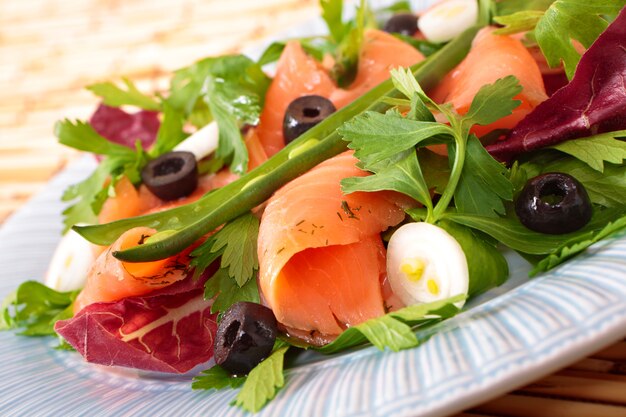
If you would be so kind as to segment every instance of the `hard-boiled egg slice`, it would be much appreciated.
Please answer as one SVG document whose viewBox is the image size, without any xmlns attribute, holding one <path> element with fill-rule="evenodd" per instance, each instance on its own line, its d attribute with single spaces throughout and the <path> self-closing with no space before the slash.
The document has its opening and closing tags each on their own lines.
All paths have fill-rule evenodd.
<svg viewBox="0 0 626 417">
<path fill-rule="evenodd" d="M 80 235 L 71 229 L 61 240 L 57 247 L 50 264 L 45 279 L 45 285 L 58 291 L 70 291 L 80 289 L 84 286 L 89 270 L 95 260 L 95 258 L 92 245 Z"/>
<path fill-rule="evenodd" d="M 213 121 L 200 129 L 191 135 L 175 147 L 173 151 L 185 151 L 193 153 L 197 160 L 201 160 L 215 151 L 218 145 L 219 133 L 217 122 Z"/>
<path fill-rule="evenodd" d="M 387 251 L 387 276 L 393 292 L 397 296 L 407 305 L 426 303 L 444 299 L 461 294 L 468 294 L 469 276 L 467 259 L 460 245 L 453 237 L 440 227 L 427 223 L 420 222 L 406 224 L 400 227 L 391 237 Z M 461 307 L 464 302 L 458 302 L 456 307 Z"/>
<path fill-rule="evenodd" d="M 418 20 L 418 28 L 427 40 L 438 43 L 449 41 L 467 29 L 476 24 L 478 16 L 478 4 L 476 0 L 447 0 L 428 9 Z"/>
</svg>

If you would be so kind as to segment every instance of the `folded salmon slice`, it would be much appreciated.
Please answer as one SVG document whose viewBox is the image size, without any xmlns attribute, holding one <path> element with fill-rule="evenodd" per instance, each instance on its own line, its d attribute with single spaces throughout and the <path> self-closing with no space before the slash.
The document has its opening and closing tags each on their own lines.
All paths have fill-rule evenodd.
<svg viewBox="0 0 626 417">
<path fill-rule="evenodd" d="M 277 64 L 276 74 L 267 92 L 257 132 L 268 157 L 270 157 L 285 146 L 283 132 L 283 119 L 288 105 L 297 98 L 306 95 L 318 95 L 330 99 L 337 108 L 345 106 L 369 90 L 390 77 L 389 70 L 401 66 L 408 67 L 423 60 L 424 56 L 410 45 L 384 32 L 376 30 L 367 30 L 364 35 L 364 42 L 355 79 L 348 89 L 339 89 L 325 67 L 305 53 L 298 41 L 288 42 Z"/>
<path fill-rule="evenodd" d="M 522 92 L 515 97 L 523 102 L 509 115 L 488 126 L 475 126 L 472 132 L 479 136 L 486 134 L 496 129 L 510 129 L 529 113 L 540 103 L 547 99 L 541 72 L 535 60 L 520 40 L 510 36 L 498 35 L 493 34 L 494 28 L 483 28 L 476 36 L 469 53 L 463 61 L 443 79 L 441 83 L 429 94 L 437 103 L 451 103 L 459 114 L 464 114 L 468 111 L 474 97 L 482 86 L 493 83 L 499 79 L 511 75 L 516 76 L 523 88 Z"/>
<path fill-rule="evenodd" d="M 319 95 L 327 98 L 336 88 L 335 84 L 326 71 L 319 63 L 305 53 L 298 41 L 290 41 L 286 45 L 277 64 L 276 74 L 265 96 L 265 101 L 257 132 L 268 157 L 270 157 L 284 147 L 283 127 L 283 120 L 287 107 L 294 99 L 306 95 Z"/>
<path fill-rule="evenodd" d="M 370 29 L 364 33 L 364 42 L 359 59 L 356 78 L 347 90 L 337 89 L 330 97 L 337 108 L 341 108 L 360 97 L 368 91 L 389 78 L 391 69 L 401 67 L 409 67 L 424 60 L 424 56 L 412 46 L 383 31 Z"/>
<path fill-rule="evenodd" d="M 127 231 L 119 237 L 109 249 L 99 255 L 88 274 L 85 286 L 78 296 L 74 304 L 74 313 L 76 314 L 86 306 L 96 302 L 103 302 L 116 301 L 126 297 L 144 295 L 186 278 L 190 249 L 186 250 L 179 254 L 166 259 L 152 262 L 134 263 L 123 262 L 113 257 L 113 251 L 124 250 L 142 243 L 145 239 L 154 234 L 156 230 L 144 227 L 137 227 Z"/>
<path fill-rule="evenodd" d="M 384 314 L 384 308 L 381 283 L 385 273 L 385 251 L 379 233 L 404 220 L 404 212 L 400 200 L 395 193 L 387 192 L 342 194 L 340 187 L 341 179 L 354 176 L 364 176 L 369 174 L 357 168 L 352 152 L 348 151 L 324 162 L 282 188 L 269 200 L 261 221 L 258 241 L 259 271 L 259 285 L 266 302 L 283 325 L 299 331 L 318 332 L 327 335 L 337 335 L 345 328 Z"/>
</svg>

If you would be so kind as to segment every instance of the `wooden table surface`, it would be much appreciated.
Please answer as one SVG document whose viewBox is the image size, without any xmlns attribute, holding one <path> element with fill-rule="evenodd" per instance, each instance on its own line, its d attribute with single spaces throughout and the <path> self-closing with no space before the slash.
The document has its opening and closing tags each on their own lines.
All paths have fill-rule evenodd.
<svg viewBox="0 0 626 417">
<path fill-rule="evenodd" d="M 76 152 L 58 145 L 52 133 L 53 122 L 64 117 L 87 119 L 98 100 L 82 87 L 97 81 L 129 77 L 144 91 L 163 89 L 167 84 L 171 71 L 206 56 L 234 52 L 319 14 L 317 0 L 242 0 L 230 1 L 208 0 L 201 1 L 183 0 L 0 0 L 0 222 L 19 207 L 69 161 L 77 156 Z M 626 341 L 622 341 L 548 377 L 461 414 L 465 416 L 522 416 L 527 417 L 626 416 Z"/>
</svg>

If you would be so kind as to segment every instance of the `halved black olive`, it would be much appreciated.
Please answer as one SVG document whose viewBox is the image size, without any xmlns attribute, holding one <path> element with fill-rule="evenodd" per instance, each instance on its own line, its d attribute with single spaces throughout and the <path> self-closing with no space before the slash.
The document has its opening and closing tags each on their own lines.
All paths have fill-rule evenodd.
<svg viewBox="0 0 626 417">
<path fill-rule="evenodd" d="M 407 36 L 413 36 L 418 29 L 418 17 L 411 13 L 400 13 L 396 14 L 389 19 L 384 26 L 383 31 L 390 33 L 398 33 Z"/>
<path fill-rule="evenodd" d="M 217 364 L 234 375 L 246 375 L 259 363 L 271 353 L 277 334 L 277 322 L 273 313 L 270 309 L 259 304 L 248 302 L 236 302 L 224 314 L 218 326 L 214 346 L 214 358 Z"/>
<path fill-rule="evenodd" d="M 570 175 L 562 173 L 547 173 L 533 178 L 528 181 L 515 202 L 515 210 L 520 222 L 530 229 L 538 232 L 550 234 L 565 234 L 579 229 L 588 223 L 592 215 L 592 206 L 588 195 L 583 185 Z"/>
<path fill-rule="evenodd" d="M 142 171 L 141 176 L 144 183 L 152 193 L 164 200 L 174 200 L 189 195 L 196 189 L 198 182 L 198 171 L 196 159 L 194 153 L 179 151 L 175 151 L 164 154 L 147 164 Z"/>
<path fill-rule="evenodd" d="M 321 96 L 315 95 L 306 95 L 298 98 L 292 101 L 287 108 L 283 121 L 283 131 L 286 144 L 292 141 L 336 111 L 335 107 L 331 101 Z"/>
</svg>

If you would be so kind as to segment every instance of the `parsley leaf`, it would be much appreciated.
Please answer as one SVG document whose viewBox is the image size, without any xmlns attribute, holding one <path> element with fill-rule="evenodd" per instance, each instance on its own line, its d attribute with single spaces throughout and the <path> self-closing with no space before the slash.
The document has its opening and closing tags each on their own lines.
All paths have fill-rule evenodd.
<svg viewBox="0 0 626 417">
<path fill-rule="evenodd" d="M 222 95 L 216 94 L 211 98 L 207 97 L 207 104 L 215 119 L 219 128 L 219 133 L 218 146 L 215 157 L 225 161 L 230 161 L 231 171 L 235 173 L 243 174 L 247 170 L 248 162 L 248 153 L 241 135 L 239 124 L 237 119 L 231 112 L 227 110 L 228 103 Z"/>
<path fill-rule="evenodd" d="M 37 281 L 28 281 L 21 284 L 15 292 L 11 294 L 3 301 L 0 313 L 0 330 L 13 329 L 23 329 L 20 334 L 28 336 L 44 336 L 56 334 L 53 327 L 56 321 L 69 318 L 73 316 L 72 306 L 75 299 L 80 291 L 58 292 Z"/>
<path fill-rule="evenodd" d="M 245 301 L 259 303 L 259 294 L 256 280 L 252 279 L 248 280 L 243 286 L 239 287 L 235 280 L 228 275 L 228 271 L 224 268 L 220 268 L 205 284 L 205 291 L 204 295 L 205 299 L 215 298 L 211 307 L 211 313 L 221 312 L 225 311 L 236 302 Z"/>
<path fill-rule="evenodd" d="M 623 0 L 596 0 L 592 1 L 582 0 L 556 0 L 546 11 L 544 17 L 537 23 L 535 34 L 538 43 L 551 68 L 557 66 L 563 61 L 568 78 L 572 79 L 576 67 L 580 59 L 580 55 L 572 43 L 572 39 L 577 40 L 587 49 L 607 27 L 608 23 L 603 16 L 608 15 L 616 15 L 624 6 Z"/>
<path fill-rule="evenodd" d="M 97 222 L 97 215 L 108 196 L 109 187 L 107 183 L 111 169 L 114 165 L 110 159 L 105 158 L 88 178 L 78 183 L 69 186 L 64 192 L 61 200 L 65 202 L 77 200 L 74 204 L 69 206 L 63 211 L 64 233 L 74 225 L 79 224 L 93 224 Z"/>
<path fill-rule="evenodd" d="M 585 163 L 595 170 L 600 172 L 604 172 L 604 162 L 608 162 L 616 164 L 621 164 L 626 157 L 626 142 L 616 138 L 622 138 L 626 137 L 626 131 L 619 131 L 600 134 L 588 138 L 576 139 L 562 142 L 552 147 L 553 148 L 570 155 Z"/>
<path fill-rule="evenodd" d="M 425 148 L 420 148 L 418 151 L 418 159 L 422 169 L 426 183 L 428 184 L 429 188 L 434 190 L 437 194 L 442 194 L 447 185 L 450 174 L 450 167 L 447 158 L 437 154 Z"/>
<path fill-rule="evenodd" d="M 544 11 L 532 10 L 524 10 L 508 15 L 495 17 L 494 20 L 499 24 L 505 27 L 498 29 L 493 33 L 500 35 L 507 35 L 530 31 L 534 30 L 537 24 L 544 15 Z"/>
<path fill-rule="evenodd" d="M 87 123 L 80 121 L 72 122 L 68 120 L 58 122 L 55 126 L 55 134 L 58 138 L 60 143 L 80 150 L 106 156 L 90 176 L 84 180 L 67 188 L 62 197 L 63 201 L 79 200 L 63 211 L 65 228 L 64 232 L 74 225 L 81 223 L 91 224 L 96 223 L 97 215 L 108 196 L 114 192 L 114 185 L 125 174 L 134 183 L 139 182 L 141 170 L 146 162 L 146 156 L 138 141 L 136 150 L 109 141 L 100 135 Z"/>
<path fill-rule="evenodd" d="M 390 160 L 388 165 L 381 169 L 373 168 L 374 175 L 363 177 L 358 177 L 346 178 L 341 181 L 342 191 L 347 194 L 357 191 L 371 191 L 394 190 L 409 196 L 432 210 L 432 202 L 429 189 L 421 170 L 415 151 L 406 151 L 406 155 L 397 161 Z"/>
<path fill-rule="evenodd" d="M 387 348 L 395 352 L 417 346 L 418 342 L 417 338 L 411 327 L 389 315 L 386 315 L 374 320 L 370 320 L 359 325 L 357 330 L 373 345 L 380 350 Z"/>
<path fill-rule="evenodd" d="M 129 157 L 133 159 L 135 155 L 133 150 L 125 146 L 110 141 L 98 134 L 90 124 L 82 121 L 77 121 L 73 122 L 67 119 L 56 123 L 54 129 L 55 135 L 61 144 L 83 151 L 89 152 L 100 155 L 106 155 L 114 157 Z"/>
<path fill-rule="evenodd" d="M 257 412 L 269 401 L 275 397 L 277 393 L 285 384 L 283 367 L 285 354 L 290 346 L 283 346 L 273 351 L 271 355 L 258 364 L 248 375 L 239 393 L 233 403 L 245 410 L 253 413 Z"/>
<path fill-rule="evenodd" d="M 624 6 L 624 2 L 620 0 L 597 0 L 592 1 L 580 0 L 558 0 L 553 2 L 541 1 L 535 1 L 527 5 L 514 5 L 510 7 L 505 6 L 494 20 L 506 26 L 495 33 L 502 34 L 509 34 L 527 31 L 534 29 L 534 37 L 539 45 L 550 67 L 554 68 L 563 63 L 568 78 L 571 80 L 581 56 L 571 40 L 577 40 L 587 49 L 607 27 L 610 20 L 607 16 L 616 16 Z"/>
<path fill-rule="evenodd" d="M 497 16 L 501 16 L 510 15 L 522 11 L 545 11 L 555 0 L 508 0 L 506 1 L 498 1 L 494 3 L 494 14 Z"/>
<path fill-rule="evenodd" d="M 577 255 L 585 250 L 595 243 L 608 237 L 616 234 L 626 229 L 626 216 L 623 216 L 609 223 L 603 228 L 597 231 L 588 232 L 567 241 L 552 253 L 538 262 L 534 269 L 531 271 L 530 275 L 533 276 L 541 272 L 547 271 L 559 265 Z"/>
<path fill-rule="evenodd" d="M 410 71 L 400 68 L 391 72 L 393 83 L 400 92 L 410 99 L 410 110 L 406 118 L 395 108 L 384 114 L 367 112 L 354 118 L 337 130 L 349 142 L 349 148 L 355 149 L 355 155 L 360 161 L 359 167 L 376 173 L 371 177 L 346 179 L 342 181 L 345 191 L 376 191 L 385 189 L 398 191 L 409 195 L 428 207 L 427 221 L 435 223 L 454 196 L 456 206 L 459 211 L 497 217 L 497 213 L 505 214 L 504 200 L 513 200 L 513 186 L 507 177 L 508 170 L 488 154 L 475 136 L 468 134 L 473 124 L 486 125 L 510 114 L 521 102 L 513 99 L 521 90 L 518 80 L 511 76 L 497 80 L 494 84 L 483 86 L 475 96 L 466 115 L 460 117 L 448 105 L 439 105 L 428 98 Z M 446 187 L 436 207 L 431 208 L 429 188 L 414 153 L 409 157 L 400 154 L 414 147 L 433 143 L 450 142 L 451 137 L 454 141 L 449 147 L 453 163 L 451 174 L 446 179 Z M 434 121 L 429 106 L 448 117 L 449 126 Z M 390 160 L 399 162 L 392 167 Z"/>
<path fill-rule="evenodd" d="M 212 311 L 224 311 L 234 303 L 238 301 L 247 301 L 258 302 L 259 298 L 257 286 L 254 277 L 258 269 L 257 244 L 259 225 L 258 217 L 248 213 L 228 223 L 191 253 L 192 260 L 190 266 L 195 268 L 195 277 L 199 276 L 204 270 L 221 256 L 220 269 L 205 283 L 205 299 L 216 297 L 212 307 Z"/>
<path fill-rule="evenodd" d="M 136 106 L 142 109 L 156 111 L 160 110 L 160 104 L 153 98 L 140 92 L 133 83 L 133 82 L 126 78 L 121 78 L 126 87 L 126 91 L 111 82 L 94 83 L 86 88 L 91 91 L 96 95 L 102 98 L 103 103 L 109 106 L 118 107 L 125 105 L 129 105 Z"/>
<path fill-rule="evenodd" d="M 204 390 L 215 389 L 217 390 L 228 387 L 233 388 L 239 388 L 245 381 L 247 377 L 239 377 L 231 376 L 228 372 L 218 365 L 216 365 L 209 369 L 201 372 L 201 374 L 193 378 L 192 389 L 197 390 Z"/>
<path fill-rule="evenodd" d="M 411 120 L 394 113 L 383 114 L 367 111 L 343 124 L 337 131 L 349 142 L 348 147 L 355 150 L 355 156 L 362 162 L 363 168 L 369 169 L 397 154 L 412 148 L 422 141 L 437 135 L 449 135 L 453 132 L 448 126 L 434 122 L 427 122 Z"/>
<path fill-rule="evenodd" d="M 172 151 L 172 149 L 188 136 L 183 132 L 184 118 L 183 113 L 175 109 L 172 105 L 167 102 L 163 102 L 163 119 L 159 128 L 155 142 L 149 153 L 151 157 L 157 157 L 165 153 Z"/>
<path fill-rule="evenodd" d="M 315 349 L 326 354 L 332 354 L 364 343 L 368 341 L 381 350 L 388 348 L 393 351 L 397 351 L 417 346 L 420 342 L 412 329 L 415 325 L 451 317 L 459 311 L 453 304 L 465 299 L 466 295 L 459 295 L 443 300 L 410 306 L 367 321 L 347 329 L 343 332 L 331 343 Z"/>
<path fill-rule="evenodd" d="M 522 91 L 522 87 L 516 77 L 512 76 L 506 76 L 491 84 L 481 87 L 473 99 L 468 111 L 463 117 L 461 122 L 468 130 L 473 124 L 484 125 L 488 125 L 506 116 L 512 114 L 513 110 L 521 104 L 521 100 L 514 100 L 513 98 Z"/>
<path fill-rule="evenodd" d="M 505 214 L 504 200 L 513 200 L 513 186 L 507 177 L 508 171 L 505 166 L 491 157 L 476 137 L 472 134 L 467 143 L 465 162 L 454 196 L 455 205 L 460 212 L 478 214 L 485 216 L 497 217 L 496 213 Z"/>
<path fill-rule="evenodd" d="M 242 173 L 247 170 L 248 158 L 247 151 L 239 129 L 245 124 L 257 124 L 265 94 L 271 80 L 263 72 L 260 65 L 244 55 L 229 55 L 220 57 L 204 59 L 191 66 L 176 71 L 171 83 L 171 93 L 167 100 L 172 107 L 181 112 L 198 126 L 214 117 L 219 127 L 219 141 L 216 156 L 226 162 L 234 173 Z"/>
<path fill-rule="evenodd" d="M 305 52 L 317 60 L 322 61 L 325 54 L 334 52 L 335 47 L 330 41 L 323 37 L 309 37 L 294 39 L 298 41 Z M 257 62 L 261 67 L 274 62 L 278 61 L 288 41 L 277 41 L 270 44 L 261 55 Z"/>
<path fill-rule="evenodd" d="M 350 23 L 344 23 L 342 19 L 343 11 L 343 0 L 320 0 L 320 6 L 322 10 L 322 17 L 326 24 L 332 39 L 337 43 L 341 42 L 350 30 Z"/>
<path fill-rule="evenodd" d="M 354 80 L 364 35 L 364 31 L 366 27 L 375 26 L 375 19 L 373 11 L 369 8 L 368 4 L 365 0 L 361 0 L 356 10 L 356 15 L 354 20 L 343 22 L 343 0 L 321 0 L 320 5 L 322 9 L 322 17 L 326 23 L 330 34 L 331 46 L 334 52 L 335 64 L 331 71 L 331 75 L 337 82 L 340 87 L 344 87 L 350 84 Z"/>
<path fill-rule="evenodd" d="M 221 268 L 228 268 L 228 273 L 236 281 L 239 286 L 243 286 L 251 278 L 258 267 L 257 248 L 257 243 L 259 227 L 259 221 L 257 217 L 251 214 L 245 214 L 226 224 L 215 236 L 214 242 L 211 248 L 211 252 L 222 252 Z"/>
</svg>

